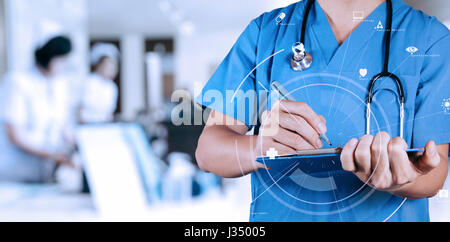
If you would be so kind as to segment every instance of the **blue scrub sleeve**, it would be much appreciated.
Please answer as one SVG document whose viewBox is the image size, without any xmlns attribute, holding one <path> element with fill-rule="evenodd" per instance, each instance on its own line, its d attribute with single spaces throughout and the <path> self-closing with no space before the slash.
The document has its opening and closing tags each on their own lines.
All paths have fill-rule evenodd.
<svg viewBox="0 0 450 242">
<path fill-rule="evenodd" d="M 416 111 L 414 120 L 413 143 L 413 147 L 424 147 L 427 142 L 432 140 L 439 144 L 445 144 L 450 143 L 450 36 L 449 32 L 446 28 L 444 31 L 445 35 L 434 41 L 425 53 L 423 67 L 421 71 L 421 80 L 416 99 Z"/>
<path fill-rule="evenodd" d="M 255 78 L 255 74 L 257 46 L 260 30 L 260 26 L 255 18 L 247 27 L 238 39 L 227 56 L 203 89 L 201 94 L 195 101 L 205 107 L 215 110 L 240 121 L 244 123 L 250 128 L 256 123 L 255 116 L 257 107 Z"/>
</svg>

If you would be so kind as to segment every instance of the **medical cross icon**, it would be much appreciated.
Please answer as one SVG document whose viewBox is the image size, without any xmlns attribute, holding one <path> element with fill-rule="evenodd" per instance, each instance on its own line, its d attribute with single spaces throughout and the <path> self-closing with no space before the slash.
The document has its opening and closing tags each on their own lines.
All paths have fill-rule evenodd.
<svg viewBox="0 0 450 242">
<path fill-rule="evenodd" d="M 275 159 L 278 155 L 278 151 L 274 148 L 270 148 L 266 153 L 266 156 L 270 158 L 271 160 Z"/>
</svg>

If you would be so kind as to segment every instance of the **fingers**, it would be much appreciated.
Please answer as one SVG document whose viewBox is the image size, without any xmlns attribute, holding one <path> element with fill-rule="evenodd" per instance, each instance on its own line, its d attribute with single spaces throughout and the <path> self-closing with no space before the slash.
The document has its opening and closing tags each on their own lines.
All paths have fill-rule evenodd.
<svg viewBox="0 0 450 242">
<path fill-rule="evenodd" d="M 264 112 L 262 118 L 262 125 L 264 129 L 261 133 L 262 135 L 267 136 L 277 137 L 277 141 L 294 148 L 303 147 L 308 147 L 308 149 L 319 149 L 323 147 L 323 143 L 317 130 L 320 129 L 326 132 L 326 122 L 324 117 L 314 113 L 310 107 L 304 103 L 289 101 L 280 101 L 273 105 L 273 110 Z M 302 137 L 302 139 L 296 136 L 287 135 L 292 138 L 291 140 L 281 137 L 279 133 L 287 133 L 278 129 L 283 128 L 296 133 Z M 293 144 L 293 141 L 297 141 L 297 144 Z M 304 144 L 304 140 L 308 142 L 308 144 Z M 316 123 L 317 125 L 313 125 L 310 123 Z"/>
<path fill-rule="evenodd" d="M 374 137 L 370 135 L 366 135 L 361 138 L 361 139 L 355 152 L 355 160 L 357 172 L 360 173 L 364 174 L 367 176 L 366 178 L 370 177 L 371 171 L 371 147 Z"/>
<path fill-rule="evenodd" d="M 277 152 L 277 155 L 284 155 L 293 154 L 297 151 L 289 145 L 294 146 L 294 143 L 299 142 L 300 139 L 294 135 L 294 133 L 288 131 L 280 127 L 275 116 L 272 111 L 267 111 L 263 113 L 263 114 L 261 119 L 262 123 L 260 131 L 260 135 L 258 137 L 258 141 L 256 145 L 255 157 L 267 156 L 267 152 L 273 149 Z M 276 138 L 280 141 L 278 142 L 274 139 Z M 287 145 L 283 144 L 287 142 Z"/>
<path fill-rule="evenodd" d="M 434 141 L 429 141 L 426 145 L 424 154 L 422 155 L 414 165 L 420 172 L 423 175 L 428 173 L 439 165 L 440 161 L 440 157 L 438 151 L 437 152 L 437 147 Z"/>
<path fill-rule="evenodd" d="M 279 130 L 279 116 L 277 112 L 268 111 L 264 111 L 262 115 L 261 120 L 261 124 L 260 135 L 263 136 L 269 137 L 277 135 L 277 134 Z"/>
<path fill-rule="evenodd" d="M 266 152 L 273 148 L 278 152 L 278 155 L 290 155 L 295 153 L 296 151 L 293 149 L 285 145 L 281 144 L 277 142 L 272 142 L 270 145 L 270 147 L 268 146 L 267 145 L 268 149 L 267 148 Z"/>
<path fill-rule="evenodd" d="M 341 160 L 342 166 L 345 171 L 352 172 L 356 172 L 356 167 L 354 159 L 354 153 L 356 149 L 358 144 L 358 140 L 354 138 L 349 141 L 344 148 L 341 154 Z"/>
<path fill-rule="evenodd" d="M 405 140 L 399 137 L 392 138 L 385 132 L 381 132 L 374 137 L 370 135 L 363 136 L 359 142 L 355 139 L 350 140 L 343 149 L 341 156 L 342 165 L 344 170 L 354 173 L 358 178 L 379 190 L 389 191 L 391 189 L 397 189 L 397 188 L 415 181 L 421 176 L 426 174 L 440 165 L 440 156 L 436 144 L 432 141 L 428 142 L 425 148 L 426 150 L 423 154 L 416 162 L 411 162 L 407 152 L 408 145 Z"/>
<path fill-rule="evenodd" d="M 390 170 L 389 158 L 388 151 L 388 146 L 390 141 L 390 137 L 388 133 L 384 132 L 380 132 L 374 137 L 371 147 L 371 179 L 370 183 L 376 188 L 381 190 L 389 188 L 392 184 L 392 174 Z"/>
<path fill-rule="evenodd" d="M 277 156 L 295 154 L 296 150 L 290 147 L 283 144 L 277 142 L 273 139 L 269 137 L 265 137 L 256 145 L 259 147 L 256 147 L 258 151 L 256 155 L 257 157 L 270 156 L 266 153 L 273 149 L 277 152 Z"/>
<path fill-rule="evenodd" d="M 75 166 L 72 161 L 70 157 L 65 155 L 56 155 L 54 159 L 54 162 L 58 165 L 65 165 L 70 167 L 75 168 Z"/>
<path fill-rule="evenodd" d="M 326 124 L 326 120 L 325 117 L 324 117 L 321 115 L 319 115 L 319 117 L 322 122 L 322 123 Z"/>
<path fill-rule="evenodd" d="M 275 104 L 275 108 L 279 108 L 282 111 L 300 116 L 304 118 L 310 125 L 312 127 L 320 134 L 325 134 L 327 131 L 326 123 L 324 122 L 324 118 L 318 115 L 312 110 L 310 106 L 305 103 L 301 102 L 291 101 L 280 101 Z"/>
<path fill-rule="evenodd" d="M 293 114 L 282 112 L 280 115 L 280 126 L 284 128 L 295 132 L 301 136 L 305 140 L 309 143 L 311 148 L 314 149 L 314 148 L 319 149 L 323 147 L 323 144 L 318 133 L 315 130 L 303 117 Z"/>
<path fill-rule="evenodd" d="M 408 146 L 405 140 L 399 137 L 396 137 L 391 140 L 388 146 L 389 159 L 393 181 L 394 185 L 403 185 L 411 182 L 415 180 L 418 176 L 417 172 L 413 169 L 411 169 L 412 164 L 409 159 L 408 155 L 406 152 Z"/>
<path fill-rule="evenodd" d="M 309 143 L 301 136 L 296 133 L 286 129 L 282 128 L 280 128 L 278 133 L 277 135 L 273 137 L 275 141 L 290 147 L 296 150 L 309 150 L 314 149 L 316 148 Z"/>
</svg>

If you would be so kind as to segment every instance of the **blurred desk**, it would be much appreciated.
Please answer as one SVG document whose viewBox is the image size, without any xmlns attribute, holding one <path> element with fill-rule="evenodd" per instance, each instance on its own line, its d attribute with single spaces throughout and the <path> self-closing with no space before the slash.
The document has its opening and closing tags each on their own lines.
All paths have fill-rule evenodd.
<svg viewBox="0 0 450 242">
<path fill-rule="evenodd" d="M 96 221 L 98 218 L 92 201 L 89 195 L 85 195 L 76 193 L 70 193 L 61 191 L 60 187 L 56 185 L 31 185 L 9 184 L 0 184 L 0 221 L 22 221 L 28 222 L 37 221 L 44 221 L 48 222 L 57 221 Z"/>
<path fill-rule="evenodd" d="M 123 221 L 174 222 L 247 222 L 249 218 L 249 207 L 251 200 L 249 192 L 249 184 L 237 187 L 232 187 L 225 195 L 214 192 L 202 197 L 202 198 L 179 204 L 166 203 L 153 206 L 139 217 L 127 218 L 122 217 L 112 218 L 101 218 L 95 208 L 90 196 L 81 194 L 63 192 L 58 185 L 34 185 L 0 184 L 0 222 L 7 221 L 72 221 L 76 222 L 91 221 Z M 440 198 L 437 196 L 430 199 L 430 213 L 432 221 L 450 221 L 450 198 Z M 450 188 L 450 179 L 448 179 L 445 190 Z M 245 184 L 247 178 L 241 178 Z"/>
<path fill-rule="evenodd" d="M 36 221 L 53 222 L 86 222 L 109 221 L 132 221 L 155 222 L 230 222 L 235 221 L 244 222 L 248 222 L 249 216 L 249 207 L 250 201 L 237 192 L 230 192 L 226 195 L 221 194 L 217 191 L 204 196 L 201 198 L 179 204 L 166 203 L 152 206 L 146 211 L 137 217 L 122 217 L 102 218 L 97 212 L 90 196 L 76 193 L 70 193 L 62 191 L 58 185 L 30 185 L 8 184 L 0 184 L 0 222 L 32 222 Z M 126 214 L 126 208 L 124 210 Z"/>
</svg>

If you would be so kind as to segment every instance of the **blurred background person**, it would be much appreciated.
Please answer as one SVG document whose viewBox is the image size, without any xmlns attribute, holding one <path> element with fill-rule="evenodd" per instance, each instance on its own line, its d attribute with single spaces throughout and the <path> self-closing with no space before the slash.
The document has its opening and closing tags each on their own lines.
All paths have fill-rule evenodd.
<svg viewBox="0 0 450 242">
<path fill-rule="evenodd" d="M 103 123 L 112 122 L 114 118 L 114 113 L 117 107 L 118 93 L 118 88 L 113 80 L 117 77 L 119 70 L 119 62 L 120 56 L 119 51 L 113 44 L 103 43 L 97 43 L 92 47 L 90 60 L 92 68 L 92 72 L 86 82 L 83 91 L 81 103 L 79 111 L 79 122 L 83 124 L 96 123 Z"/>
<path fill-rule="evenodd" d="M 35 50 L 35 64 L 29 71 L 8 73 L 3 83 L 3 105 L 0 112 L 1 128 L 5 130 L 2 134 L 2 149 L 0 159 L 0 181 L 34 183 L 42 183 L 51 182 L 56 168 L 61 165 L 73 165 L 67 152 L 70 146 L 66 133 L 66 126 L 68 119 L 68 92 L 64 79 L 58 77 L 64 67 L 65 59 L 72 49 L 71 41 L 66 36 L 57 36 L 51 38 Z"/>
</svg>

